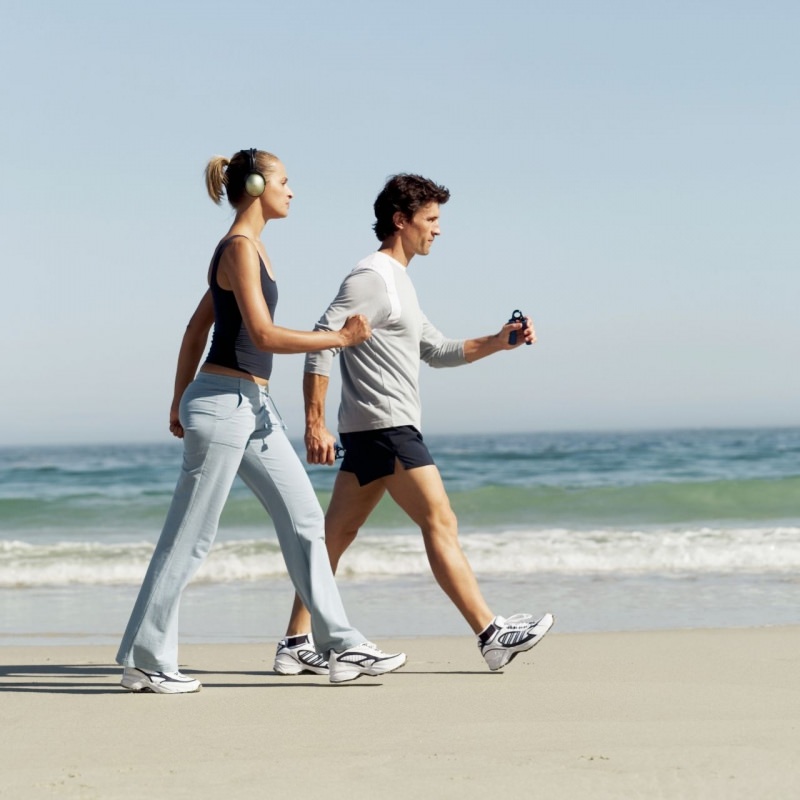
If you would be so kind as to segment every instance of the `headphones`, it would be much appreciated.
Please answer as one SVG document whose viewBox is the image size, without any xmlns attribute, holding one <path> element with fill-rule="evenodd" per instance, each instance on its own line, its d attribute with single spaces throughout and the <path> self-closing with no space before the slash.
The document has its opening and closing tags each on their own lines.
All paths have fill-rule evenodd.
<svg viewBox="0 0 800 800">
<path fill-rule="evenodd" d="M 265 176 L 258 169 L 256 164 L 257 148 L 251 148 L 240 152 L 246 153 L 249 162 L 248 169 L 248 173 L 245 179 L 245 190 L 248 195 L 252 197 L 258 197 L 262 195 L 265 190 L 266 182 Z"/>
</svg>

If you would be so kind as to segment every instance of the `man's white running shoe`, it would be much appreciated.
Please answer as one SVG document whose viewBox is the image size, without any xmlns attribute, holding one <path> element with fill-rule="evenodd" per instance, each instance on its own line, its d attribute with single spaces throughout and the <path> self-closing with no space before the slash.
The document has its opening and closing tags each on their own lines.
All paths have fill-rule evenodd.
<svg viewBox="0 0 800 800">
<path fill-rule="evenodd" d="M 275 672 L 284 675 L 297 675 L 305 672 L 309 672 L 319 675 L 329 675 L 329 664 L 322 655 L 316 652 L 311 634 L 302 636 L 283 638 L 278 645 L 273 668 Z"/>
<path fill-rule="evenodd" d="M 527 651 L 538 644 L 554 623 L 554 618 L 552 614 L 548 613 L 536 621 L 531 614 L 517 614 L 505 619 L 501 617 L 496 617 L 492 624 L 494 629 L 486 641 L 478 640 L 478 646 L 491 671 L 499 670 L 515 658 L 517 654 Z"/>
<path fill-rule="evenodd" d="M 339 653 L 332 650 L 329 657 L 330 683 L 340 683 L 353 680 L 363 675 L 376 676 L 396 670 L 406 663 L 406 653 L 387 654 L 383 652 L 374 644 L 370 642 L 365 642 L 360 645 L 349 648 Z"/>
<path fill-rule="evenodd" d="M 120 683 L 126 689 L 133 692 L 172 693 L 189 693 L 199 691 L 202 687 L 200 682 L 178 671 L 170 672 L 149 671 L 133 667 L 125 667 Z"/>
</svg>

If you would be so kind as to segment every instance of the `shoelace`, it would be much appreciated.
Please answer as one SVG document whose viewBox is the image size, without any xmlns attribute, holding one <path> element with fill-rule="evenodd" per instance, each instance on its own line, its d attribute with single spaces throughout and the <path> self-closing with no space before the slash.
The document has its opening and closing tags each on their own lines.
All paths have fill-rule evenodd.
<svg viewBox="0 0 800 800">
<path fill-rule="evenodd" d="M 524 613 L 518 613 L 520 614 L 515 614 L 505 620 L 505 624 L 501 627 L 508 628 L 513 628 L 518 629 L 530 626 L 534 621 L 533 615 Z"/>
</svg>

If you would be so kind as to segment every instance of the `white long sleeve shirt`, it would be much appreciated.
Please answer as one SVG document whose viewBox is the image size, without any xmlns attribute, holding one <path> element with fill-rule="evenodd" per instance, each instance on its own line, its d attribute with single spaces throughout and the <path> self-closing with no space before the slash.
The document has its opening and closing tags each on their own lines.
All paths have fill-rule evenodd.
<svg viewBox="0 0 800 800">
<path fill-rule="evenodd" d="M 329 376 L 334 354 L 341 355 L 342 393 L 339 411 L 339 431 L 345 433 L 406 425 L 421 427 L 419 384 L 420 359 L 434 367 L 450 367 L 465 364 L 464 340 L 447 339 L 427 319 L 420 308 L 416 293 L 405 267 L 389 256 L 377 251 L 359 262 L 343 282 L 337 295 L 314 328 L 320 330 L 338 330 L 343 326 L 347 317 L 356 314 L 364 314 L 373 329 L 372 338 L 355 347 L 307 353 L 304 372 Z"/>
</svg>

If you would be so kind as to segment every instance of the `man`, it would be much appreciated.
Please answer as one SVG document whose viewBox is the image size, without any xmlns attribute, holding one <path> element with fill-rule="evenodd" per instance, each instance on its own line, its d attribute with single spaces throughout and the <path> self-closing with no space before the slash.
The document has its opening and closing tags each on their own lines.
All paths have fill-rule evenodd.
<svg viewBox="0 0 800 800">
<path fill-rule="evenodd" d="M 421 529 L 430 566 L 436 579 L 478 637 L 478 645 L 490 669 L 495 671 L 538 643 L 554 622 L 549 612 L 539 619 L 520 614 L 506 620 L 490 611 L 459 543 L 457 524 L 439 472 L 419 432 L 421 413 L 418 384 L 420 359 L 435 367 L 457 366 L 536 341 L 531 319 L 507 324 L 497 334 L 461 341 L 446 339 L 423 315 L 407 271 L 413 257 L 427 255 L 439 231 L 440 207 L 450 198 L 448 189 L 420 176 L 402 174 L 391 177 L 375 201 L 375 233 L 381 244 L 379 250 L 358 263 L 315 328 L 332 331 L 352 314 L 364 314 L 373 328 L 373 337 L 359 346 L 339 351 L 342 379 L 339 431 L 345 454 L 326 515 L 326 542 L 334 573 L 341 557 L 386 491 Z M 307 355 L 304 378 L 307 460 L 313 464 L 334 464 L 335 440 L 325 425 L 325 401 L 334 351 L 329 350 Z M 308 613 L 296 597 L 286 637 L 278 645 L 274 670 L 285 675 L 308 671 L 324 675 L 328 666 L 314 650 Z"/>
</svg>

